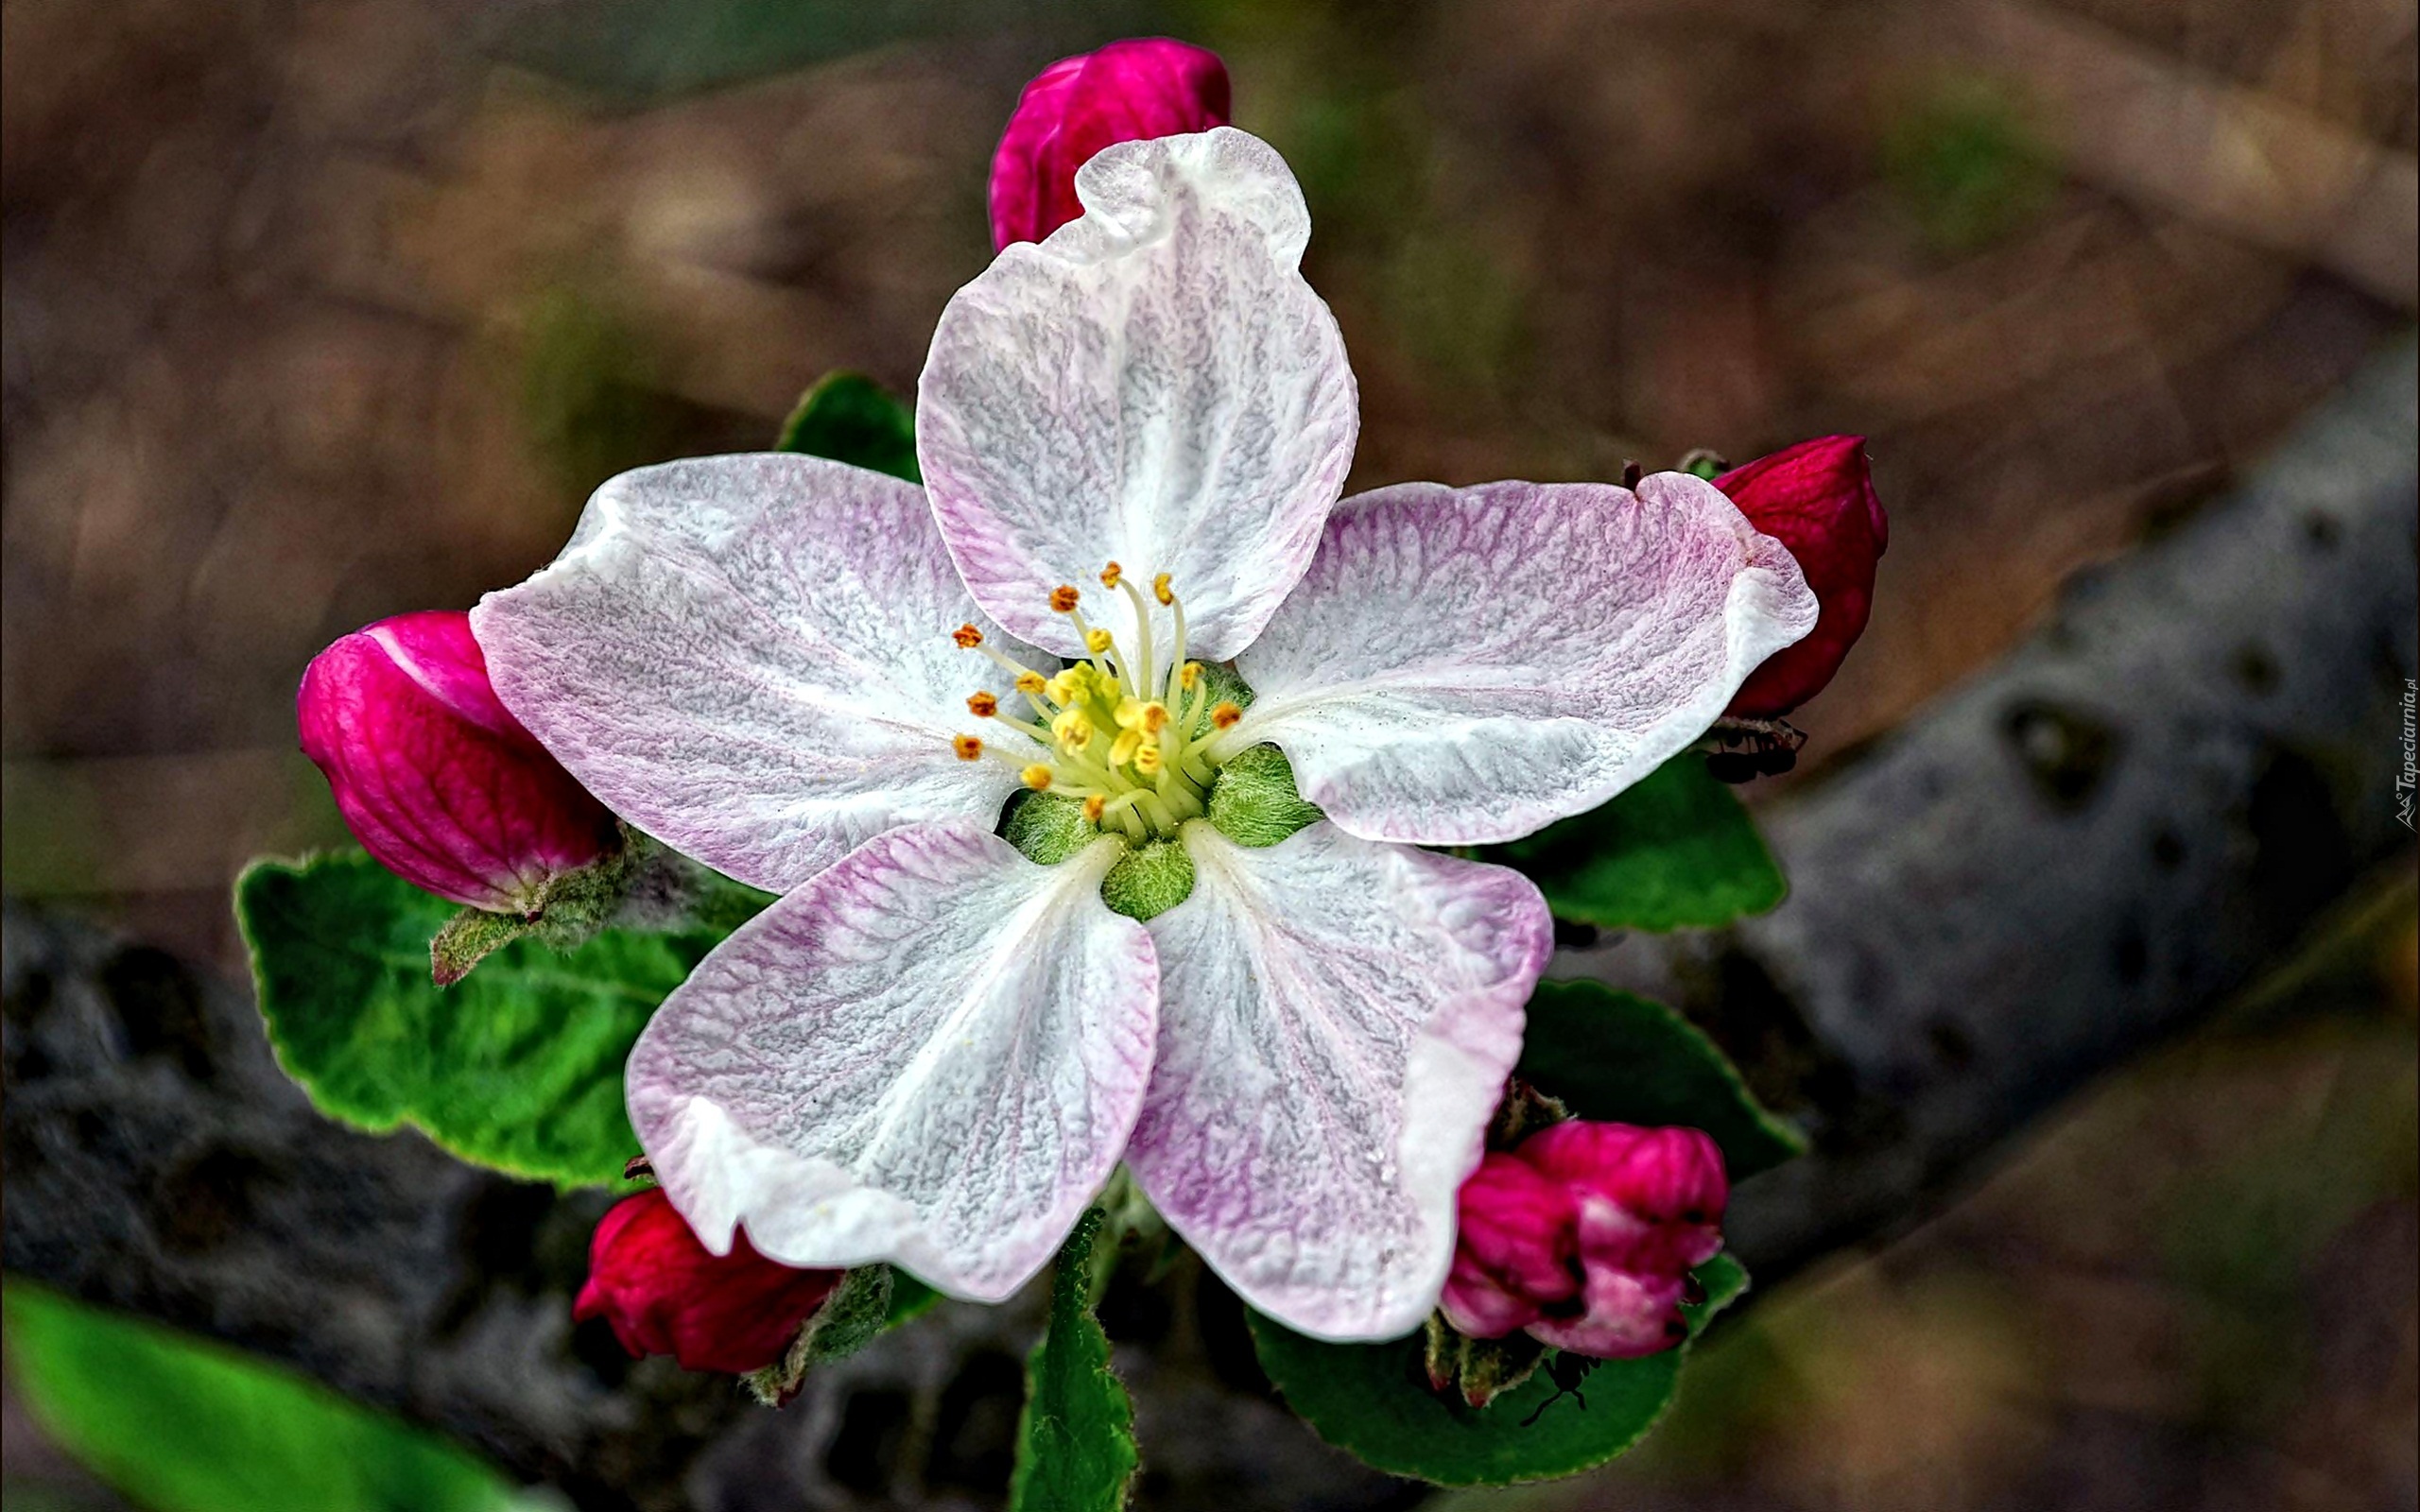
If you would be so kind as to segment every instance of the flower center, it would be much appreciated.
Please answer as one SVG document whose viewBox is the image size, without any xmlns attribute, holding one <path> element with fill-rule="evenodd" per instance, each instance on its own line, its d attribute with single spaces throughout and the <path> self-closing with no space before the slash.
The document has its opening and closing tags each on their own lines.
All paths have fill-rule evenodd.
<svg viewBox="0 0 2420 1512">
<path fill-rule="evenodd" d="M 1084 618 L 1078 588 L 1061 585 L 1049 596 L 1051 610 L 1068 616 L 1088 655 L 1049 677 L 1018 664 L 990 645 L 971 623 L 954 632 L 960 647 L 981 650 L 1011 674 L 1026 709 L 1004 708 L 995 695 L 981 691 L 968 697 L 969 712 L 1018 731 L 1039 749 L 1013 756 L 972 735 L 956 736 L 953 747 L 962 759 L 1014 761 L 1027 786 L 1081 800 L 1087 820 L 1136 842 L 1173 835 L 1181 824 L 1204 813 L 1218 765 L 1205 749 L 1209 736 L 1233 726 L 1241 715 L 1235 702 L 1215 701 L 1201 663 L 1185 660 L 1185 612 L 1165 572 L 1152 580 L 1150 597 L 1173 615 L 1173 637 L 1165 659 L 1155 654 L 1151 603 L 1113 560 L 1099 575 L 1103 587 L 1129 596 L 1136 627 L 1131 647 Z"/>
</svg>

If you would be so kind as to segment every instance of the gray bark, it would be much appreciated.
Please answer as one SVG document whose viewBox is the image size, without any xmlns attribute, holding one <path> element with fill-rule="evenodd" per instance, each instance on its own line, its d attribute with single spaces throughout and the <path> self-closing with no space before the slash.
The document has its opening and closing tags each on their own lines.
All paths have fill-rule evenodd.
<svg viewBox="0 0 2420 1512">
<path fill-rule="evenodd" d="M 2243 488 L 2175 534 L 2080 582 L 2034 642 L 1767 817 L 1793 895 L 1776 913 L 1711 937 L 1607 941 L 1557 963 L 1678 1000 L 1734 1051 L 1765 1094 L 1804 1117 L 1817 1153 L 1741 1186 L 1732 1237 L 1764 1276 L 1910 1220 L 1933 1190 L 2088 1077 L 2236 990 L 2362 873 L 2411 846 L 2396 809 L 2401 700 L 2414 674 L 2415 357 L 2408 345 L 2380 360 Z M 994 1502 L 1035 1307 L 948 1308 L 821 1376 L 781 1414 L 749 1406 L 730 1383 L 624 1360 L 597 1329 L 573 1330 L 567 1309 L 603 1194 L 559 1197 L 456 1164 L 414 1135 L 365 1136 L 324 1122 L 274 1067 L 245 993 L 196 978 L 166 955 L 10 904 L 6 936 L 6 1266 L 12 1272 L 286 1360 L 348 1394 L 462 1435 L 521 1475 L 562 1483 L 583 1505 L 722 1508 L 981 1504 Z M 1252 1384 L 1230 1298 L 1183 1273 L 1115 1306 L 1157 1505 L 1377 1505 L 1401 1492 L 1322 1448 Z"/>
<path fill-rule="evenodd" d="M 2051 620 L 2026 644 L 1765 820 L 1791 893 L 1775 912 L 1716 935 L 1612 942 L 1559 964 L 1679 1003 L 1731 1048 L 1761 1091 L 1807 1118 L 1818 1152 L 1742 1185 L 1730 1234 L 1754 1271 L 1767 1277 L 1923 1211 L 1920 1196 L 2099 1071 L 2240 989 L 2363 872 L 2412 850 L 2403 733 L 2415 657 L 2415 360 L 2401 343 L 2313 419 L 2246 484 L 2170 537 L 2070 581 Z"/>
</svg>

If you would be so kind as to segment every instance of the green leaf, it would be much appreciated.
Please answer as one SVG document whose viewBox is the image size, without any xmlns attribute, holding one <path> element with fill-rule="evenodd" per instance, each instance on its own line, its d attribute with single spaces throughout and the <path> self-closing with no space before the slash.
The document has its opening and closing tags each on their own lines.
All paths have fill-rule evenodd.
<svg viewBox="0 0 2420 1512">
<path fill-rule="evenodd" d="M 1109 1366 L 1109 1343 L 1092 1310 L 1089 1291 L 1090 1255 L 1106 1215 L 1098 1208 L 1088 1210 L 1059 1253 L 1053 1276 L 1051 1314 L 1045 1337 L 1028 1361 L 1028 1390 L 1009 1502 L 1011 1512 L 1114 1512 L 1126 1505 L 1128 1486 L 1138 1463 L 1129 1395 Z"/>
<path fill-rule="evenodd" d="M 1541 982 L 1529 1003 L 1523 1054 L 1515 1074 L 1562 1102 L 1578 1118 L 1651 1125 L 1680 1125 L 1704 1129 L 1721 1148 L 1729 1176 L 1735 1181 L 1805 1153 L 1805 1139 L 1757 1103 L 1736 1068 L 1711 1040 L 1668 1006 L 1590 981 Z"/>
<path fill-rule="evenodd" d="M 886 1329 L 899 1327 L 927 1313 L 942 1300 L 941 1294 L 908 1273 L 894 1267 L 890 1299 L 885 1321 Z"/>
<path fill-rule="evenodd" d="M 783 426 L 775 450 L 819 455 L 920 483 L 911 411 L 871 379 L 856 372 L 837 371 L 825 375 L 807 390 Z"/>
<path fill-rule="evenodd" d="M 497 1472 L 454 1444 L 349 1402 L 311 1382 L 217 1345 L 69 1300 L 44 1288 L 12 1278 L 4 1297 L 10 1378 L 38 1420 L 68 1452 L 131 1500 L 156 1512 L 495 1512 L 531 1505 Z"/>
<path fill-rule="evenodd" d="M 1693 751 L 1678 755 L 1612 801 L 1591 813 L 1558 822 L 1525 839 L 1483 849 L 1482 858 L 1513 867 L 1535 880 L 1557 918 L 1601 927 L 1657 931 L 1715 927 L 1776 905 L 1786 891 L 1783 878 L 1736 795 L 1706 772 L 1703 755 Z"/>
<path fill-rule="evenodd" d="M 528 939 L 503 946 L 457 986 L 441 990 L 430 980 L 429 941 L 456 912 L 453 906 L 402 882 L 358 851 L 302 863 L 255 862 L 236 884 L 236 916 L 250 949 L 260 1005 L 280 1062 L 326 1114 L 375 1132 L 411 1125 L 465 1160 L 566 1186 L 614 1184 L 637 1144 L 624 1111 L 622 1069 L 631 1045 L 659 1003 L 729 931 L 702 926 L 662 935 L 610 928 L 567 954 Z"/>
<path fill-rule="evenodd" d="M 1558 1391 L 1550 1364 L 1483 1408 L 1472 1408 L 1453 1390 L 1439 1394 L 1426 1384 L 1422 1333 L 1382 1344 L 1348 1345 L 1312 1341 L 1254 1312 L 1249 1319 L 1261 1365 L 1290 1405 L 1324 1440 L 1383 1471 L 1449 1486 L 1503 1485 L 1568 1475 L 1605 1463 L 1638 1442 L 1665 1411 L 1672 1397 L 1688 1344 L 1644 1359 L 1599 1362 L 1578 1383 L 1578 1395 L 1550 1402 Z M 1715 1314 L 1747 1289 L 1746 1270 L 1726 1253 L 1694 1272 L 1708 1295 L 1703 1303 L 1683 1308 L 1694 1339 Z"/>
</svg>

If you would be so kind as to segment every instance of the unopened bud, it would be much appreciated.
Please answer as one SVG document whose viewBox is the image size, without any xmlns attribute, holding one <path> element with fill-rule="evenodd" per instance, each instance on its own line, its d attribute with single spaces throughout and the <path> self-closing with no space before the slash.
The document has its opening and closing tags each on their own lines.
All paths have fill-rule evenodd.
<svg viewBox="0 0 2420 1512">
<path fill-rule="evenodd" d="M 734 1232 L 731 1252 L 717 1257 L 707 1249 L 660 1188 L 628 1197 L 607 1211 L 591 1241 L 591 1275 L 577 1298 L 574 1314 L 579 1320 L 603 1316 L 631 1355 L 669 1354 L 684 1368 L 744 1374 L 778 1362 L 845 1275 L 842 1271 L 800 1269 L 766 1259 L 754 1250 L 744 1232 Z"/>
<path fill-rule="evenodd" d="M 1040 241 L 1082 213 L 1073 186 L 1077 169 L 1099 151 L 1116 143 L 1203 131 L 1230 122 L 1230 88 L 1225 69 L 1215 53 L 1166 38 L 1115 42 L 1094 52 L 1058 60 L 1032 80 L 1020 96 L 992 162 L 989 206 L 995 249 L 1022 241 Z"/>
<path fill-rule="evenodd" d="M 1791 552 L 1820 605 L 1817 625 L 1805 638 L 1768 658 L 1742 684 L 1727 712 L 1734 716 L 1776 718 L 1811 697 L 1829 682 L 1868 623 L 1878 560 L 1887 547 L 1889 522 L 1872 482 L 1862 437 L 1837 435 L 1804 441 L 1723 473 L 1713 480 L 1758 530 L 1778 540 Z"/>
<path fill-rule="evenodd" d="M 1542 1128 L 1510 1152 L 1490 1152 L 1461 1192 L 1458 1250 L 1439 1305 L 1454 1330 L 1475 1338 L 1499 1338 L 1517 1330 L 1567 1352 L 1601 1358 L 1629 1358 L 1660 1352 L 1687 1336 L 1680 1307 L 1692 1284 L 1688 1273 L 1721 1249 L 1720 1226 L 1728 1193 L 1720 1154 L 1709 1137 L 1696 1129 L 1570 1121 Z"/>
<path fill-rule="evenodd" d="M 615 853 L 621 839 L 613 816 L 553 758 L 496 697 L 466 612 L 430 611 L 387 619 L 338 640 L 312 660 L 296 700 L 302 748 L 326 776 L 345 823 L 369 851 L 391 871 L 431 893 L 479 909 L 516 915 L 534 912 L 554 879 Z"/>
</svg>

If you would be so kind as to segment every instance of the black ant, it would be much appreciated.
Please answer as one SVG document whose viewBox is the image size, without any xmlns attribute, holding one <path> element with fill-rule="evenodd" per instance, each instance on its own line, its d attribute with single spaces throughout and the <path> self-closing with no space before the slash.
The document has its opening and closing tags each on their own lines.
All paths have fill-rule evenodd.
<svg viewBox="0 0 2420 1512">
<path fill-rule="evenodd" d="M 1546 1362 L 1543 1368 L 1557 1388 L 1554 1394 L 1539 1404 L 1520 1424 L 1524 1429 L 1532 1426 L 1547 1409 L 1567 1393 L 1577 1400 L 1582 1410 L 1586 1410 L 1585 1399 L 1580 1388 L 1582 1382 L 1601 1362 L 1597 1358 L 1561 1351 Z"/>
<path fill-rule="evenodd" d="M 1556 1392 L 1540 1404 L 1521 1422 L 1524 1429 L 1533 1425 L 1547 1409 L 1566 1395 L 1572 1396 L 1584 1412 L 1587 1401 L 1579 1387 L 1588 1375 L 1603 1362 L 1598 1358 L 1559 1350 L 1541 1366 L 1556 1386 Z M 1690 1304 L 1703 1303 L 1708 1297 L 1703 1286 L 1693 1274 L 1685 1282 L 1684 1299 Z M 1666 1322 L 1667 1340 L 1675 1345 L 1686 1336 L 1686 1326 L 1677 1314 Z"/>
</svg>

